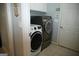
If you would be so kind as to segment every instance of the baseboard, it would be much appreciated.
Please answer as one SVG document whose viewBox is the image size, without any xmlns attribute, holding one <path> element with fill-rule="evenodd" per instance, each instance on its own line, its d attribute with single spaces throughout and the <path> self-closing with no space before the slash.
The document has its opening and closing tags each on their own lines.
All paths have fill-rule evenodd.
<svg viewBox="0 0 79 59">
<path fill-rule="evenodd" d="M 56 42 L 52 41 L 52 44 L 54 44 L 61 47 L 68 49 L 75 52 L 79 53 L 79 51 L 69 48 L 59 44 Z"/>
<path fill-rule="evenodd" d="M 75 52 L 79 53 L 79 51 L 75 50 L 76 49 L 69 48 L 59 44 L 58 46 L 62 47 Z"/>
<path fill-rule="evenodd" d="M 50 43 L 57 45 L 58 45 L 58 43 L 53 41 Z"/>
</svg>

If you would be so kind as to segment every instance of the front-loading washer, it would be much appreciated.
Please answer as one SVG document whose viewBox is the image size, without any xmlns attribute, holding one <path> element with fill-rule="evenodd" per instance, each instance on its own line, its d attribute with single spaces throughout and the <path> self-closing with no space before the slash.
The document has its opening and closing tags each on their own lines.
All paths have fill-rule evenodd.
<svg viewBox="0 0 79 59">
<path fill-rule="evenodd" d="M 42 26 L 40 25 L 31 24 L 31 30 L 30 34 L 31 40 L 31 55 L 36 55 L 40 53 L 41 49 L 42 42 L 43 38 L 42 33 Z"/>
<path fill-rule="evenodd" d="M 42 50 L 41 48 L 42 51 L 50 45 L 52 41 L 52 37 L 53 27 L 52 23 L 53 25 L 53 20 L 52 22 L 53 18 L 50 16 L 31 16 L 31 24 L 37 24 L 42 26 L 43 39 Z"/>
</svg>

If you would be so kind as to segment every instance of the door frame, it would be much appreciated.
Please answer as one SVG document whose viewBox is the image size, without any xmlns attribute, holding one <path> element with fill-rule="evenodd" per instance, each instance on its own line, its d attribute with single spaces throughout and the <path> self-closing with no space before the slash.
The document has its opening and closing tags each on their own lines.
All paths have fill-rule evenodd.
<svg viewBox="0 0 79 59">
<path fill-rule="evenodd" d="M 9 55 L 14 55 L 14 45 L 13 34 L 13 30 L 12 21 L 13 19 L 12 20 L 12 15 L 11 11 L 12 13 L 11 8 L 11 4 L 10 3 L 6 3 L 5 5 L 6 7 L 7 19 L 6 21 L 7 25 L 7 33 L 8 37 L 9 49 Z M 8 13 L 8 11 L 9 11 L 9 12 Z M 11 17 L 10 18 L 10 16 L 11 16 Z"/>
</svg>

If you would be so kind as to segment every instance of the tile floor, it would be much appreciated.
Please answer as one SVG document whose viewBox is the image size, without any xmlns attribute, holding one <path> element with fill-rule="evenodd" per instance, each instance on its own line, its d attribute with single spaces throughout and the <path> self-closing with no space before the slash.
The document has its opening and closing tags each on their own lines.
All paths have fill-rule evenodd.
<svg viewBox="0 0 79 59">
<path fill-rule="evenodd" d="M 79 53 L 75 52 L 65 48 L 58 46 L 54 44 L 51 44 L 51 45 L 41 52 L 38 56 L 79 56 Z"/>
</svg>

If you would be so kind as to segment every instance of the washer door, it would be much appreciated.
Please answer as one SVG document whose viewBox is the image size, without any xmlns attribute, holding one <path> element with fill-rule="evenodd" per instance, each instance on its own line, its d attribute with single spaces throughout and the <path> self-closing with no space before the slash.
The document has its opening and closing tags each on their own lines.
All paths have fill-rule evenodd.
<svg viewBox="0 0 79 59">
<path fill-rule="evenodd" d="M 31 37 L 31 51 L 33 52 L 39 49 L 42 43 L 42 33 L 38 31 L 36 32 L 34 32 Z"/>
<path fill-rule="evenodd" d="M 45 25 L 45 29 L 48 34 L 51 33 L 52 29 L 52 21 L 47 21 Z"/>
</svg>

